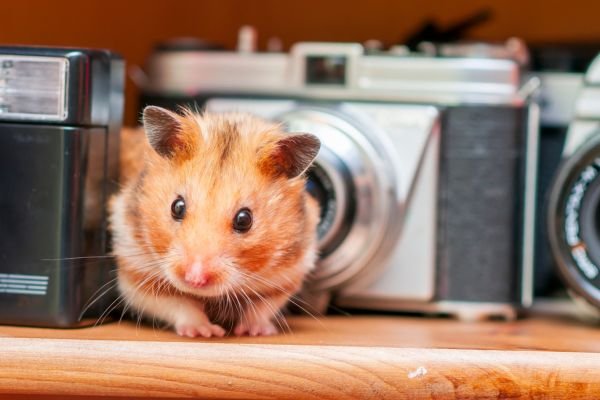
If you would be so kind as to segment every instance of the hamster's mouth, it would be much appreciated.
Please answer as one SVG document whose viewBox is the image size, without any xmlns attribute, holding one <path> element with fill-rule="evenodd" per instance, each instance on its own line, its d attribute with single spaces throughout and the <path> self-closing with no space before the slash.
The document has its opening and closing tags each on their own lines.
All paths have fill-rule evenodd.
<svg viewBox="0 0 600 400">
<path fill-rule="evenodd" d="M 235 290 L 239 284 L 240 278 L 236 271 L 218 264 L 218 268 L 210 268 L 206 269 L 190 267 L 186 265 L 176 264 L 172 268 L 168 268 L 165 272 L 166 277 L 173 287 L 183 293 L 199 297 L 220 297 L 225 296 Z"/>
<path fill-rule="evenodd" d="M 219 297 L 224 296 L 227 292 L 231 290 L 230 285 L 220 282 L 210 283 L 199 287 L 196 285 L 191 284 L 182 279 L 179 279 L 175 277 L 168 277 L 169 281 L 175 288 L 181 292 L 195 296 L 200 297 Z"/>
</svg>

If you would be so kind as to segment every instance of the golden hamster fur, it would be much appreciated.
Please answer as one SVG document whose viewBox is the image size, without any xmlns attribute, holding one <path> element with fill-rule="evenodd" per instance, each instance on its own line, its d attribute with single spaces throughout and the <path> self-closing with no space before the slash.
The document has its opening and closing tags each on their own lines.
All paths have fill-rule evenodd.
<svg viewBox="0 0 600 400">
<path fill-rule="evenodd" d="M 143 111 L 143 129 L 124 132 L 121 148 L 122 189 L 110 202 L 110 227 L 113 237 L 113 252 L 117 261 L 119 290 L 128 306 L 148 317 L 169 324 L 181 336 L 222 336 L 230 330 L 237 335 L 271 335 L 278 332 L 275 319 L 290 297 L 299 290 L 307 273 L 314 267 L 317 255 L 316 228 L 318 221 L 318 204 L 306 193 L 304 173 L 318 153 L 321 142 L 312 134 L 287 134 L 277 125 L 246 114 L 200 114 L 185 110 L 181 115 L 151 105 Z"/>
</svg>

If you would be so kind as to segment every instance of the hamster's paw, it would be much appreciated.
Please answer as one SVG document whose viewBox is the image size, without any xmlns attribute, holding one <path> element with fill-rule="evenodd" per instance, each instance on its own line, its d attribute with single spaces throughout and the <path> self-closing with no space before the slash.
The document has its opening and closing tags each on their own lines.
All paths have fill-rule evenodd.
<svg viewBox="0 0 600 400">
<path fill-rule="evenodd" d="M 183 322 L 175 323 L 175 329 L 176 333 L 180 336 L 187 337 L 196 337 L 201 336 L 207 338 L 212 336 L 219 337 L 223 337 L 225 334 L 225 330 L 221 327 L 219 325 L 213 324 L 207 321 L 205 322 L 194 321 L 194 322 L 187 321 Z"/>
<path fill-rule="evenodd" d="M 243 321 L 238 323 L 234 330 L 234 334 L 237 336 L 240 336 L 248 334 L 250 336 L 269 336 L 277 334 L 278 330 L 273 323 L 269 320 L 265 320 L 261 321 Z"/>
</svg>

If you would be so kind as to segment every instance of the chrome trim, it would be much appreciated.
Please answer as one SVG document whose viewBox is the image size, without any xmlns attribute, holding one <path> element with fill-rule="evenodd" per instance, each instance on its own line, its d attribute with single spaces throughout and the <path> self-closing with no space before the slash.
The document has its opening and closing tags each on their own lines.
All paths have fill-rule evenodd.
<svg viewBox="0 0 600 400">
<path fill-rule="evenodd" d="M 339 307 L 396 311 L 404 311 L 419 312 L 427 314 L 441 314 L 454 316 L 460 320 L 466 322 L 486 320 L 495 317 L 500 317 L 510 321 L 516 319 L 517 315 L 517 308 L 514 304 L 505 303 L 454 301 L 450 300 L 444 301 L 423 302 L 413 301 L 390 297 L 362 297 L 354 295 L 353 297 L 334 298 L 333 303 Z"/>
<path fill-rule="evenodd" d="M 583 88 L 580 92 L 577 100 L 575 104 L 576 111 L 575 111 L 578 118 L 587 119 L 600 119 L 600 86 L 591 86 Z"/>
<path fill-rule="evenodd" d="M 521 302 L 523 306 L 529 307 L 533 304 L 534 271 L 535 228 L 536 214 L 537 172 L 539 144 L 539 132 L 540 110 L 539 106 L 535 103 L 531 103 L 528 110 L 528 114 L 526 144 L 526 163 L 525 182 L 524 205 L 523 232 L 522 266 L 521 293 Z"/>
<path fill-rule="evenodd" d="M 600 130 L 600 54 L 591 63 L 585 75 L 584 81 L 576 100 L 573 120 L 569 125 L 566 140 L 563 150 L 562 157 L 566 158 L 574 153 L 581 145 L 587 141 Z"/>
<path fill-rule="evenodd" d="M 14 55 L 0 55 L 0 115 L 2 119 L 8 120 L 27 121 L 31 120 L 54 121 L 64 121 L 67 117 L 68 87 L 69 59 L 61 57 L 48 57 L 36 56 Z M 52 105 L 56 106 L 56 113 L 20 113 L 8 111 L 3 111 L 3 106 L 6 96 L 17 92 L 31 96 L 31 101 L 35 101 L 39 102 L 39 94 L 44 93 L 48 95 L 55 95 L 57 101 Z M 41 80 L 38 76 L 40 87 L 32 88 L 23 86 L 23 83 L 31 84 L 31 76 L 17 80 L 5 77 L 2 73 L 3 69 L 2 64 L 8 62 L 26 62 L 39 63 L 39 70 L 44 69 L 44 65 L 54 64 L 58 65 L 58 75 L 53 77 L 45 76 Z M 11 84 L 19 87 L 12 87 L 8 80 L 15 81 Z"/>
<path fill-rule="evenodd" d="M 584 79 L 583 74 L 579 73 L 549 72 L 536 72 L 536 73 L 523 76 L 526 82 L 534 76 L 541 81 L 540 87 L 535 97 L 540 106 L 540 116 L 541 124 L 545 126 L 567 126 L 573 118 L 575 110 L 575 105 L 579 92 L 583 86 Z"/>
<path fill-rule="evenodd" d="M 414 56 L 400 56 L 389 53 L 365 56 L 363 47 L 359 44 L 323 43 L 297 43 L 289 54 L 183 51 L 154 53 L 148 60 L 148 86 L 144 87 L 147 93 L 192 96 L 203 93 L 212 93 L 337 100 L 352 100 L 385 101 L 440 104 L 523 104 L 523 98 L 519 95 L 520 73 L 518 64 L 512 60 L 475 58 L 447 58 Z M 309 55 L 328 55 L 342 55 L 347 57 L 347 77 L 345 85 L 309 85 L 304 82 L 305 57 Z"/>
<path fill-rule="evenodd" d="M 595 84 L 600 84 L 600 55 L 597 55 L 593 61 L 589 65 L 585 76 L 586 84 L 597 85 Z"/>
<path fill-rule="evenodd" d="M 569 126 L 562 154 L 563 159 L 571 155 L 584 143 L 600 131 L 600 121 L 596 120 L 579 120 L 575 119 Z"/>
</svg>

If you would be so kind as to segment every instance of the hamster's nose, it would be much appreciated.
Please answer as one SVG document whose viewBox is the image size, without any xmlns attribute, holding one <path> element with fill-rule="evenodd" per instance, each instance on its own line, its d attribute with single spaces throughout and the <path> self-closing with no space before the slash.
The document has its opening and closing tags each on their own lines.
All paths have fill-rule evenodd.
<svg viewBox="0 0 600 400">
<path fill-rule="evenodd" d="M 194 287 L 199 288 L 204 287 L 210 284 L 212 278 L 211 274 L 207 271 L 202 262 L 196 261 L 187 267 L 184 277 L 184 281 L 188 284 Z"/>
</svg>

